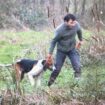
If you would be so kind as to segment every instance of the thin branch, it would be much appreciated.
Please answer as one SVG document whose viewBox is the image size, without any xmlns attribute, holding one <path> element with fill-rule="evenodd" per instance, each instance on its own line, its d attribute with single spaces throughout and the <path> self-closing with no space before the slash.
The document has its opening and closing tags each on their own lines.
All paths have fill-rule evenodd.
<svg viewBox="0 0 105 105">
<path fill-rule="evenodd" d="M 55 19 L 53 19 L 53 27 L 56 28 L 55 21 Z"/>
<path fill-rule="evenodd" d="M 50 16 L 50 10 L 48 5 L 47 7 L 48 19 Z"/>
</svg>

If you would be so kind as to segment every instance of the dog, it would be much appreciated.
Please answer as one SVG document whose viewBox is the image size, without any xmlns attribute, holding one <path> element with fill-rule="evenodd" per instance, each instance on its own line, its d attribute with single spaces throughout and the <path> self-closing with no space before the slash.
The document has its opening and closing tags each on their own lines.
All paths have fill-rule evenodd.
<svg viewBox="0 0 105 105">
<path fill-rule="evenodd" d="M 48 69 L 51 71 L 55 70 L 54 69 L 54 66 L 51 61 L 49 62 L 46 60 L 40 59 L 42 60 L 38 60 L 24 59 L 20 59 L 22 60 L 18 60 L 14 65 L 14 66 L 16 73 L 16 80 L 18 81 L 22 81 L 24 77 L 24 74 L 27 74 L 31 84 L 33 87 L 35 84 L 35 79 L 34 78 L 38 79 L 37 80 L 37 85 L 40 86 L 41 84 L 40 78 L 41 78 L 42 73 Z"/>
</svg>

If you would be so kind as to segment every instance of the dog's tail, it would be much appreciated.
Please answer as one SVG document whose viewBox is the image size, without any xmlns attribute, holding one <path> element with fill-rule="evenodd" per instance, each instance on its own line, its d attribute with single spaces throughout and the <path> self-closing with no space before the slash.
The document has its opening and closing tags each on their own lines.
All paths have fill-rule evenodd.
<svg viewBox="0 0 105 105">
<path fill-rule="evenodd" d="M 9 68 L 7 67 L 12 67 L 12 64 L 0 64 L 0 68 L 6 67 Z"/>
</svg>

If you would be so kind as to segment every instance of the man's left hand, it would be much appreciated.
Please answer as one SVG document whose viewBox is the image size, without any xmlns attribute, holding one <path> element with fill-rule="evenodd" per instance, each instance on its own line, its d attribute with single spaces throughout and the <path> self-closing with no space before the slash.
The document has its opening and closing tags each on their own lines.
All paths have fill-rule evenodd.
<svg viewBox="0 0 105 105">
<path fill-rule="evenodd" d="M 80 49 L 81 45 L 83 45 L 83 41 L 80 41 L 76 43 L 76 48 L 79 49 Z"/>
</svg>

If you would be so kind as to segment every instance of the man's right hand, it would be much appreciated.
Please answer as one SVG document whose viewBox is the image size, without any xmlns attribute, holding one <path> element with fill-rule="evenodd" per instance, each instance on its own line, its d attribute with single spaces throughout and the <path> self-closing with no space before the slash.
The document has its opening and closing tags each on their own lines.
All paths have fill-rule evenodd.
<svg viewBox="0 0 105 105">
<path fill-rule="evenodd" d="M 53 59 L 52 54 L 48 54 L 46 58 L 47 62 L 50 64 L 54 63 L 53 62 Z"/>
<path fill-rule="evenodd" d="M 48 58 L 50 58 L 48 59 L 52 58 L 52 54 L 48 54 L 47 57 Z"/>
</svg>

